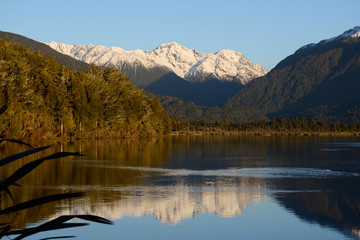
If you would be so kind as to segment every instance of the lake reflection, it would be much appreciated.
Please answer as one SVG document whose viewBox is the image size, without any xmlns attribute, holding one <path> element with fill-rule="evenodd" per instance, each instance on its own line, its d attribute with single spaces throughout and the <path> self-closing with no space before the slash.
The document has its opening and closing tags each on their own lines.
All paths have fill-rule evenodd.
<svg viewBox="0 0 360 240">
<path fill-rule="evenodd" d="M 51 204 L 41 207 L 23 211 L 15 216 L 5 216 L 16 222 L 18 228 L 66 214 L 84 214 L 89 213 L 115 220 L 119 219 L 114 226 L 107 226 L 102 234 L 106 239 L 125 238 L 152 238 L 150 231 L 142 231 L 144 235 L 126 235 L 127 229 L 145 227 L 148 216 L 166 225 L 153 235 L 160 239 L 169 237 L 166 233 L 170 231 L 170 237 L 177 239 L 187 238 L 196 239 L 200 235 L 212 240 L 222 236 L 250 239 L 266 238 L 289 239 L 302 239 L 306 237 L 322 239 L 359 238 L 360 220 L 360 138 L 312 137 L 275 137 L 193 136 L 191 137 L 174 137 L 137 141 L 110 141 L 101 140 L 58 143 L 52 151 L 81 151 L 87 157 L 71 158 L 46 162 L 18 183 L 24 186 L 21 190 L 14 188 L 14 197 L 25 201 L 41 194 L 51 194 L 61 192 L 86 192 L 85 198 Z M 85 236 L 93 229 L 98 233 L 97 226 L 92 225 L 77 233 L 80 239 L 96 239 L 95 235 Z M 203 221 L 214 221 L 212 229 L 192 230 L 187 225 L 197 226 Z M 7 144 L 0 146 L 1 154 L 5 156 L 20 150 Z M 5 178 L 7 174 L 20 166 L 20 162 L 0 170 L 0 178 Z M 136 221 L 130 227 L 128 217 L 136 217 Z M 285 223 L 274 225 L 270 223 L 288 219 Z M 177 229 L 183 233 L 176 235 Z M 266 222 L 267 216 L 271 222 Z M 157 225 L 151 229 L 158 229 Z"/>
</svg>

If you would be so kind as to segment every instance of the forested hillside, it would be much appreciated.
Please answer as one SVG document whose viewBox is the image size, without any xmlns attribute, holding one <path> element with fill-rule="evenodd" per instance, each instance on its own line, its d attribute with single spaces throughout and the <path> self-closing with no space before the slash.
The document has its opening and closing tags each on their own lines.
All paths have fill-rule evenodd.
<svg viewBox="0 0 360 240">
<path fill-rule="evenodd" d="M 161 104 L 168 112 L 169 116 L 178 118 L 184 120 L 206 121 L 209 122 L 228 120 L 228 121 L 244 123 L 255 121 L 270 121 L 265 115 L 258 111 L 252 108 L 244 107 L 239 107 L 232 109 L 228 109 L 221 107 L 216 106 L 212 107 L 203 106 L 197 105 L 192 102 L 187 102 L 175 97 L 169 96 L 159 96 L 149 92 L 146 93 L 152 97 L 159 97 L 161 100 Z"/>
<path fill-rule="evenodd" d="M 19 44 L 15 44 L 8 40 L 0 39 L 0 136 L 26 137 L 41 136 L 47 137 L 52 136 L 125 136 L 154 135 L 169 132 L 171 128 L 171 123 L 167 113 L 160 104 L 160 100 L 146 96 L 142 90 L 133 85 L 127 77 L 118 70 L 111 68 L 101 68 L 93 66 L 86 72 L 77 72 L 59 63 L 52 57 L 45 57 L 42 52 L 32 52 L 27 48 Z"/>
<path fill-rule="evenodd" d="M 0 38 L 7 40 L 11 40 L 13 43 L 17 43 L 27 47 L 30 51 L 34 52 L 38 52 L 38 51 L 42 52 L 47 56 L 54 57 L 59 63 L 63 64 L 68 67 L 72 67 L 75 71 L 85 71 L 89 69 L 90 65 L 84 62 L 80 61 L 77 60 L 71 57 L 54 50 L 46 44 L 25 37 L 14 33 L 0 31 Z"/>
<path fill-rule="evenodd" d="M 236 108 L 243 106 L 253 108 L 265 114 L 270 118 L 279 117 L 293 118 L 300 116 L 326 122 L 337 122 L 360 123 L 360 39 L 354 35 L 354 37 L 343 38 L 342 36 L 347 36 L 346 32 L 339 37 L 303 47 L 282 61 L 268 74 L 249 83 L 234 96 L 225 104 L 225 108 Z"/>
</svg>

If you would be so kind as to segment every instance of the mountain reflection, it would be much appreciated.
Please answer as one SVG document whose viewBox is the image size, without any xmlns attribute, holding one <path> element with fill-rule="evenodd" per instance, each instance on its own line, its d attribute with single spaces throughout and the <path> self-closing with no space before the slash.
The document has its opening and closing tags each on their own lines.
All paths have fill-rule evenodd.
<svg viewBox="0 0 360 240">
<path fill-rule="evenodd" d="M 323 226 L 337 229 L 347 235 L 352 235 L 353 237 L 360 238 L 359 230 L 360 230 L 360 197 L 359 193 L 342 193 L 342 194 L 331 192 L 316 192 L 310 193 L 302 192 L 300 193 L 296 193 L 282 194 L 278 196 L 278 199 L 281 204 L 302 219 L 308 222 L 315 223 L 315 222 Z"/>
<path fill-rule="evenodd" d="M 14 197 L 26 201 L 35 197 L 40 194 L 46 194 L 70 191 L 78 191 L 85 192 L 87 198 L 61 202 L 61 204 L 51 204 L 26 211 L 22 211 L 21 215 L 13 216 L 13 220 L 19 228 L 24 227 L 29 223 L 44 221 L 44 216 L 49 219 L 63 214 L 79 214 L 88 213 L 112 219 L 117 219 L 127 216 L 153 216 L 163 223 L 175 224 L 185 219 L 194 217 L 199 214 L 206 213 L 227 217 L 241 214 L 246 207 L 263 199 L 267 196 L 263 191 L 265 186 L 262 180 L 246 179 L 227 177 L 216 177 L 206 176 L 201 178 L 191 179 L 185 176 L 166 178 L 159 173 L 141 170 L 145 168 L 153 169 L 160 168 L 167 165 L 174 146 L 179 146 L 179 142 L 170 138 L 165 138 L 142 142 L 134 141 L 78 141 L 65 144 L 59 143 L 54 149 L 58 151 L 81 151 L 86 157 L 45 162 L 29 175 L 20 194 L 14 188 Z M 0 177 L 6 174 L 9 168 L 16 168 L 15 163 L 1 170 Z M 3 148 L 3 155 L 11 154 L 8 148 Z"/>
<path fill-rule="evenodd" d="M 5 223 L 9 218 L 19 228 L 59 216 L 71 214 L 92 214 L 111 219 L 118 219 L 128 216 L 152 216 L 164 223 L 177 224 L 186 219 L 193 218 L 201 214 L 208 214 L 229 217 L 241 215 L 248 206 L 273 198 L 286 209 L 307 222 L 319 224 L 359 238 L 360 220 L 360 195 L 358 189 L 360 182 L 356 169 L 360 169 L 360 165 L 356 160 L 359 156 L 359 149 L 349 149 L 341 153 L 341 164 L 336 164 L 339 154 L 333 151 L 329 152 L 317 150 L 319 142 L 324 145 L 330 139 L 283 137 L 202 137 L 166 137 L 157 139 L 135 140 L 110 140 L 76 141 L 56 144 L 53 151 L 61 151 L 82 152 L 87 157 L 69 158 L 45 162 L 27 176 L 26 183 L 18 181 L 23 187 L 20 192 L 14 187 L 13 196 L 22 202 L 44 195 L 67 192 L 85 192 L 86 198 L 76 199 L 47 204 L 43 206 L 21 211 L 15 215 L 4 216 L 0 221 Z M 0 179 L 24 163 L 20 161 L 0 169 Z M 5 156 L 21 150 L 0 145 L 0 154 Z M 341 176 L 341 172 L 346 170 L 355 174 Z M 3 207 L 5 201 L 1 201 Z"/>
<path fill-rule="evenodd" d="M 124 193 L 121 198 L 116 201 L 104 203 L 89 204 L 89 203 L 74 205 L 73 208 L 58 213 L 63 214 L 75 213 L 80 214 L 85 212 L 100 215 L 107 218 L 114 219 L 119 219 L 128 216 L 152 216 L 164 223 L 176 224 L 185 219 L 192 218 L 202 213 L 215 214 L 224 217 L 229 217 L 240 214 L 249 206 L 254 203 L 259 202 L 266 197 L 265 193 L 261 191 L 261 184 L 258 189 L 252 188 L 252 190 L 247 192 L 242 190 L 249 187 L 247 182 L 243 182 L 216 181 L 216 184 L 209 183 L 198 186 L 190 186 L 184 183 L 177 183 L 176 185 L 160 186 L 142 186 L 122 188 L 116 189 Z"/>
<path fill-rule="evenodd" d="M 317 223 L 325 227 L 328 227 L 336 229 L 345 234 L 360 239 L 360 192 L 358 189 L 360 182 L 358 178 L 337 178 L 335 179 L 320 179 L 314 183 L 306 179 L 293 179 L 287 182 L 286 184 L 279 182 L 275 185 L 283 189 L 289 188 L 290 185 L 295 186 L 293 185 L 301 186 L 301 189 L 306 189 L 311 191 L 306 191 L 287 193 L 279 193 L 274 195 L 280 204 L 300 218 L 311 223 Z"/>
</svg>

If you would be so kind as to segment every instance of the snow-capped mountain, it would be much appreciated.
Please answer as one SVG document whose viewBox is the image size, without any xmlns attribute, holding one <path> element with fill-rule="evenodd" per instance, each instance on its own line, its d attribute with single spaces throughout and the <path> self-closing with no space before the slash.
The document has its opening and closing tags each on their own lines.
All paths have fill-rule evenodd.
<svg viewBox="0 0 360 240">
<path fill-rule="evenodd" d="M 232 81 L 239 82 L 245 84 L 255 78 L 265 75 L 268 71 L 267 69 L 257 64 L 253 64 L 240 53 L 230 50 L 222 50 L 214 54 L 206 54 L 205 56 L 189 69 L 185 76 L 186 80 L 194 82 L 201 80 L 205 80 L 211 78 L 220 79 L 226 81 Z"/>
<path fill-rule="evenodd" d="M 231 50 L 222 50 L 216 53 L 205 54 L 198 51 L 189 49 L 174 42 L 160 45 L 154 51 L 145 51 L 141 50 L 127 51 L 118 47 L 111 47 L 88 45 L 71 45 L 53 42 L 49 42 L 49 46 L 62 53 L 73 57 L 76 59 L 102 66 L 113 66 L 123 70 L 124 67 L 135 66 L 139 66 L 146 69 L 159 68 L 165 68 L 175 73 L 180 77 L 190 82 L 203 82 L 209 79 L 216 79 L 225 82 L 236 82 L 245 84 L 255 78 L 265 75 L 269 71 L 264 67 L 252 63 L 241 54 Z"/>
<path fill-rule="evenodd" d="M 319 45 L 328 44 L 328 43 L 341 41 L 349 39 L 360 39 L 360 26 L 356 26 L 346 31 L 342 34 L 338 35 L 338 36 L 323 40 L 317 43 L 314 43 L 308 44 L 300 48 L 300 50 L 302 49 L 306 49 L 310 47 L 313 47 Z"/>
</svg>

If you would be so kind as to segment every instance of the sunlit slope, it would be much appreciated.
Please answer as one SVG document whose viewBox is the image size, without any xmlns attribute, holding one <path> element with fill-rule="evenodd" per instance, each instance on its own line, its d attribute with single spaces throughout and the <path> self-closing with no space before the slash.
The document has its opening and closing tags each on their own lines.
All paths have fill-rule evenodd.
<svg viewBox="0 0 360 240">
<path fill-rule="evenodd" d="M 86 72 L 77 72 L 60 64 L 53 57 L 45 57 L 42 52 L 32 52 L 24 46 L 0 39 L 0 73 L 1 77 L 0 106 L 0 135 L 20 137 L 43 136 L 126 136 L 149 135 L 161 134 L 170 131 L 170 121 L 167 113 L 160 104 L 160 100 L 146 96 L 143 90 L 136 87 L 123 73 L 113 68 L 106 68 L 92 67 Z"/>
</svg>

